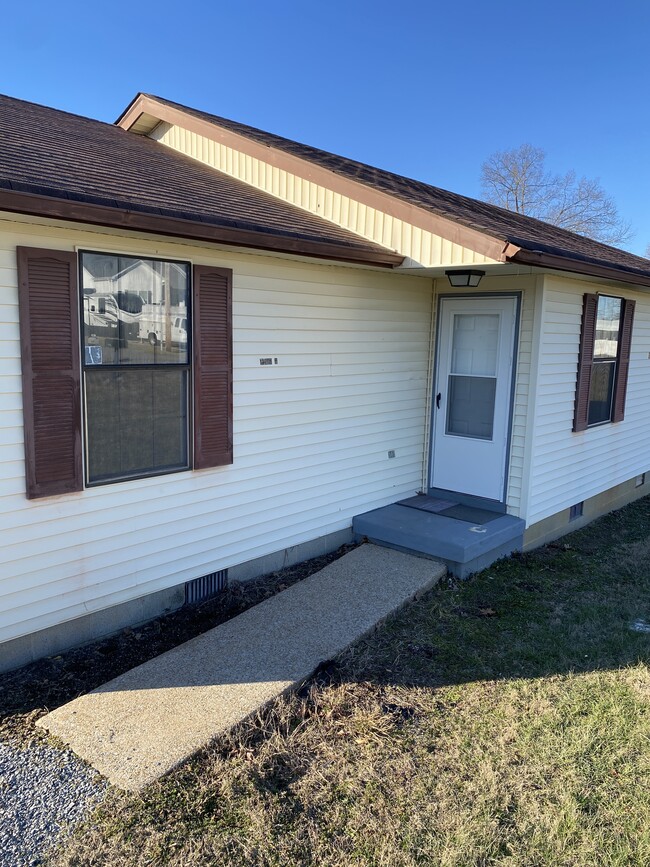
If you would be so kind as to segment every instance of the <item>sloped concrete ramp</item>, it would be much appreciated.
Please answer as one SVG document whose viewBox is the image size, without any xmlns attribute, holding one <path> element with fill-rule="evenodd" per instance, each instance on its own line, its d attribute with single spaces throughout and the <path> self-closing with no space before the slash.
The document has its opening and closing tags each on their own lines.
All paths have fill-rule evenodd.
<svg viewBox="0 0 650 867">
<path fill-rule="evenodd" d="M 434 585 L 447 570 L 442 563 L 366 543 L 304 580 L 225 623 L 153 659 L 43 717 L 37 724 L 62 740 L 117 786 L 135 792 L 164 775 L 211 741 L 283 693 L 297 686 L 323 662 L 336 655 L 409 601 Z"/>
</svg>

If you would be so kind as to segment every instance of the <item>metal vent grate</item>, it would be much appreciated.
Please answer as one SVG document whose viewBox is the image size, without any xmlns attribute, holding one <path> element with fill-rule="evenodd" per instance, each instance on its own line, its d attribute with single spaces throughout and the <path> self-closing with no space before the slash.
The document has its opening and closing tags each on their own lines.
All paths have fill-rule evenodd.
<svg viewBox="0 0 650 867">
<path fill-rule="evenodd" d="M 575 520 L 582 516 L 583 514 L 584 500 L 570 507 L 569 517 L 569 521 Z"/>
<path fill-rule="evenodd" d="M 227 586 L 228 578 L 228 570 L 221 570 L 221 571 L 210 573 L 185 583 L 185 604 L 192 604 L 204 601 L 215 596 Z"/>
</svg>

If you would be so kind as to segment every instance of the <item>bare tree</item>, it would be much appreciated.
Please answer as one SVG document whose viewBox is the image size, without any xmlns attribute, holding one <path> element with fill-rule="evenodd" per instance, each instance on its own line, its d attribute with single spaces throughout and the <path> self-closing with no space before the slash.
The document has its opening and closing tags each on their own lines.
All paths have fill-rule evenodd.
<svg viewBox="0 0 650 867">
<path fill-rule="evenodd" d="M 576 176 L 574 170 L 560 176 L 545 169 L 545 151 L 528 144 L 523 144 L 517 148 L 492 154 L 483 164 L 481 178 L 483 193 L 486 201 L 518 213 L 527 215 L 605 243 L 621 245 L 633 236 L 631 226 L 621 218 L 613 200 L 602 188 L 598 181 Z"/>
</svg>

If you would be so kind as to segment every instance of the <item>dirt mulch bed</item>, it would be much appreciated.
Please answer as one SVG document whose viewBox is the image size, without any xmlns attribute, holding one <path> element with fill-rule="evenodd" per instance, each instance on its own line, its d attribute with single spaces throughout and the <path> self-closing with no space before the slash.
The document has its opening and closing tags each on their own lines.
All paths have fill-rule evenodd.
<svg viewBox="0 0 650 867">
<path fill-rule="evenodd" d="M 23 747 L 46 736 L 33 726 L 37 719 L 59 706 L 97 687 L 130 669 L 228 620 L 323 568 L 353 549 L 356 545 L 348 544 L 333 552 L 269 574 L 245 583 L 233 583 L 215 598 L 198 605 L 188 606 L 132 629 L 127 628 L 103 640 L 37 661 L 17 670 L 0 676 L 0 741 Z"/>
</svg>

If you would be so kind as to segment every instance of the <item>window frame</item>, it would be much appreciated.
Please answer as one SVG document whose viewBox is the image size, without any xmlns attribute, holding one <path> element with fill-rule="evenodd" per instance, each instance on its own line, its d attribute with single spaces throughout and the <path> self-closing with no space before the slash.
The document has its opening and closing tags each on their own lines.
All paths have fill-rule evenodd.
<svg viewBox="0 0 650 867">
<path fill-rule="evenodd" d="M 78 248 L 76 252 L 77 256 L 78 280 L 80 360 L 81 386 L 81 409 L 82 415 L 84 484 L 86 488 L 92 488 L 189 471 L 193 468 L 193 373 L 194 361 L 192 339 L 193 305 L 193 266 L 190 261 L 162 257 L 119 252 Z M 186 308 L 185 316 L 191 325 L 187 334 L 186 360 L 182 362 L 121 364 L 115 363 L 96 365 L 87 363 L 85 357 L 84 291 L 83 283 L 83 255 L 95 255 L 119 257 L 143 261 L 152 261 L 185 266 L 187 275 Z M 186 371 L 186 421 L 184 434 L 185 440 L 186 461 L 184 465 L 171 468 L 162 468 L 94 480 L 90 479 L 90 460 L 88 426 L 87 371 L 143 371 L 150 372 L 157 369 L 161 371 L 174 370 Z"/>
<path fill-rule="evenodd" d="M 83 466 L 83 418 L 81 387 L 81 366 L 82 338 L 79 313 L 82 302 L 79 290 L 80 247 L 65 250 L 16 245 L 25 464 L 25 495 L 30 500 L 83 492 L 88 485 Z M 190 263 L 191 306 L 192 378 L 189 390 L 189 422 L 188 471 L 201 471 L 225 467 L 234 463 L 233 431 L 233 269 L 227 267 Z M 155 471 L 149 478 L 187 470 Z M 101 249 L 99 253 L 139 257 Z M 109 480 L 104 484 L 118 484 L 118 480 Z M 143 260 L 158 257 L 142 255 Z"/>
<path fill-rule="evenodd" d="M 577 432 L 623 421 L 624 415 L 632 336 L 635 301 L 617 295 L 604 293 L 586 293 L 583 297 L 583 306 L 574 410 L 573 431 Z M 612 298 L 621 301 L 621 309 L 619 323 L 617 353 L 615 359 L 597 360 L 594 357 L 597 325 L 598 303 L 600 297 Z M 589 413 L 592 372 L 595 364 L 615 364 L 609 418 L 589 423 Z"/>
</svg>

